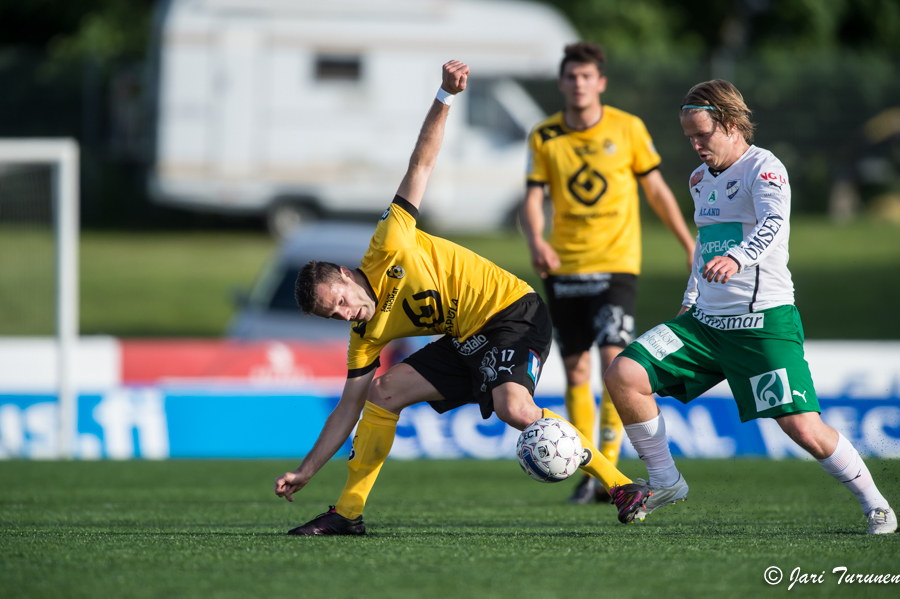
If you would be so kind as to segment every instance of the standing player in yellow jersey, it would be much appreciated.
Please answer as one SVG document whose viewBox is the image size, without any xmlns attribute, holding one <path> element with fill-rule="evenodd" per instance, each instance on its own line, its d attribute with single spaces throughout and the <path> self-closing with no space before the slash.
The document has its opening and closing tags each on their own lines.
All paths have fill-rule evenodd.
<svg viewBox="0 0 900 599">
<path fill-rule="evenodd" d="M 478 403 L 485 419 L 495 412 L 501 420 L 520 430 L 542 417 L 559 417 L 536 406 L 532 396 L 551 343 L 552 331 L 548 309 L 537 294 L 524 282 L 469 250 L 417 230 L 416 220 L 427 182 L 438 155 L 451 99 L 465 88 L 469 68 L 455 60 L 444 65 L 442 85 L 424 123 L 406 173 L 394 199 L 382 217 L 358 270 L 312 260 L 299 273 L 295 293 L 302 311 L 318 316 L 353 322 L 348 354 L 348 377 L 340 399 L 311 450 L 298 468 L 275 480 L 275 493 L 290 500 L 341 447 L 359 419 L 350 459 L 347 483 L 337 504 L 313 520 L 288 532 L 297 535 L 356 535 L 365 533 L 362 514 L 368 496 L 391 447 L 400 413 L 405 407 L 427 401 L 439 414 L 468 403 Z M 586 450 L 580 467 L 598 478 L 610 490 L 623 515 L 645 502 L 644 492 L 605 460 L 587 438 L 581 438 Z M 418 351 L 375 380 L 380 351 L 391 339 L 440 333 L 445 336 Z"/>
<path fill-rule="evenodd" d="M 633 340 L 637 277 L 642 259 L 637 180 L 641 183 L 650 206 L 685 248 L 687 265 L 693 255 L 694 243 L 673 195 L 659 171 L 660 158 L 642 121 L 638 117 L 601 103 L 600 96 L 606 89 L 604 52 L 595 43 L 568 44 L 560 68 L 559 88 L 565 97 L 565 109 L 536 126 L 529 139 L 528 189 L 522 214 L 534 268 L 544 279 L 556 339 L 566 370 L 567 387 L 565 403 L 571 422 L 584 434 L 592 438 L 596 422 L 596 403 L 590 387 L 590 348 L 597 343 L 601 360 L 601 377 L 614 358 Z M 604 390 L 600 412 L 601 431 L 600 452 L 613 464 L 617 464 L 624 428 L 608 393 Z M 610 501 L 610 496 L 587 474 L 570 497 L 571 502 Z M 549 242 L 544 239 L 543 193 L 548 184 L 554 213 Z"/>
</svg>

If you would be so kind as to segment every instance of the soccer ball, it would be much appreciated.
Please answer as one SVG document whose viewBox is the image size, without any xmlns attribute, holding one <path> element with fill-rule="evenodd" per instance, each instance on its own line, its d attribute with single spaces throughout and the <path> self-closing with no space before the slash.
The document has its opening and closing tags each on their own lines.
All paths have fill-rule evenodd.
<svg viewBox="0 0 900 599">
<path fill-rule="evenodd" d="M 532 478 L 538 481 L 550 483 L 562 481 L 574 474 L 581 464 L 584 450 L 579 436 L 575 428 L 566 421 L 556 418 L 543 418 L 533 423 L 524 430 L 519 437 L 517 445 L 517 455 L 520 467 Z"/>
</svg>

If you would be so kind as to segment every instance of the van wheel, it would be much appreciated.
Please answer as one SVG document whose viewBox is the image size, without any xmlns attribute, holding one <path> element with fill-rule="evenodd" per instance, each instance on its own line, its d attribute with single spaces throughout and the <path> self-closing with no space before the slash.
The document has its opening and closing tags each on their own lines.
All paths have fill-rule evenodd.
<svg viewBox="0 0 900 599">
<path fill-rule="evenodd" d="M 293 202 L 278 202 L 271 206 L 267 213 L 267 223 L 270 234 L 274 237 L 281 239 L 288 236 L 301 226 L 318 220 L 318 216 L 314 210 L 305 205 Z"/>
</svg>

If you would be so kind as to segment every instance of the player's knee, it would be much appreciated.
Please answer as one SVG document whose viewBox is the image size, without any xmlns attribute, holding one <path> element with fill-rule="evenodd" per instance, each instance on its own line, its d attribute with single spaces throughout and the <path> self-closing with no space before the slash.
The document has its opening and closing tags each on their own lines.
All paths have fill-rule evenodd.
<svg viewBox="0 0 900 599">
<path fill-rule="evenodd" d="M 535 421 L 541 418 L 542 412 L 529 396 L 527 400 L 520 398 L 512 398 L 508 397 L 500 398 L 495 398 L 494 405 L 494 412 L 500 420 L 519 430 L 522 430 Z"/>
<path fill-rule="evenodd" d="M 631 386 L 632 382 L 635 377 L 630 364 L 635 364 L 633 361 L 626 358 L 618 358 L 613 361 L 604 374 L 603 378 L 604 386 L 613 394 L 617 391 Z"/>
<path fill-rule="evenodd" d="M 828 428 L 815 413 L 804 413 L 784 417 L 777 420 L 783 431 L 795 442 L 817 459 L 825 459 L 830 453 Z"/>
<path fill-rule="evenodd" d="M 565 368 L 567 383 L 568 386 L 577 386 L 589 382 L 591 365 L 590 356 L 590 352 L 583 352 L 583 353 L 567 356 L 563 359 Z"/>
<path fill-rule="evenodd" d="M 369 388 L 367 397 L 367 401 L 387 410 L 398 414 L 402 407 L 394 405 L 397 402 L 391 401 L 396 398 L 396 393 L 392 390 L 392 386 L 389 377 L 382 376 L 374 379 Z"/>
</svg>

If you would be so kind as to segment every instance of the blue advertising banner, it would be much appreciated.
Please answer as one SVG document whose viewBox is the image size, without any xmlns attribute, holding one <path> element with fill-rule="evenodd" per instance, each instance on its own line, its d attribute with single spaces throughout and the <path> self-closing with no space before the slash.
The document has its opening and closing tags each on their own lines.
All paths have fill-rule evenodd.
<svg viewBox="0 0 900 599">
<path fill-rule="evenodd" d="M 338 399 L 333 394 L 301 392 L 295 390 L 223 387 L 123 387 L 78 397 L 78 459 L 256 458 L 297 458 L 308 452 Z M 765 456 L 772 458 L 809 457 L 768 418 L 741 424 L 732 398 L 701 397 L 686 405 L 669 398 L 659 398 L 674 455 L 695 458 L 725 458 L 737 456 Z M 401 415 L 391 456 L 396 459 L 441 458 L 512 459 L 518 432 L 494 417 L 483 421 L 476 405 L 466 406 L 440 416 L 425 404 L 408 408 Z M 900 458 L 900 397 L 872 399 L 820 398 L 823 420 L 847 436 L 865 456 Z M 57 402 L 52 394 L 10 394 L 0 396 L 0 459 L 21 458 L 50 459 L 56 457 Z M 561 397 L 537 397 L 538 405 L 565 414 Z M 636 457 L 626 440 L 622 455 Z M 350 451 L 348 442 L 341 453 Z"/>
</svg>

